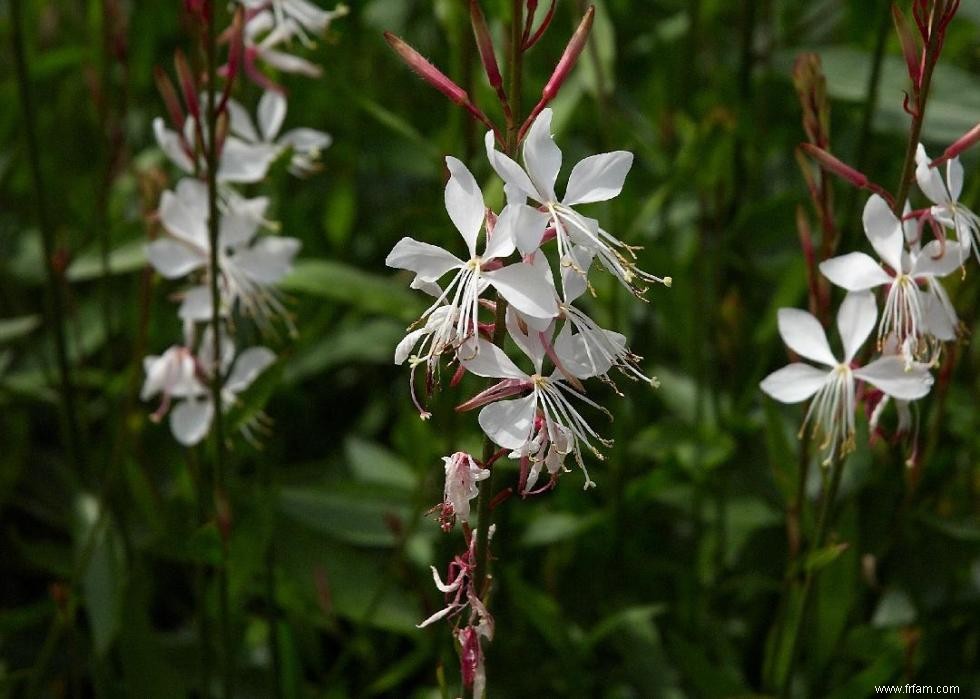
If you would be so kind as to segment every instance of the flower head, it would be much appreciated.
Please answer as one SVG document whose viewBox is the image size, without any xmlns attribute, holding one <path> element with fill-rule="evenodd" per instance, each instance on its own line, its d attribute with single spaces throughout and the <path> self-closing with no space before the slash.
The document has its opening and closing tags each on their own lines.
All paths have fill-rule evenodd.
<svg viewBox="0 0 980 699">
<path fill-rule="evenodd" d="M 884 393 L 901 400 L 915 400 L 926 395 L 932 384 L 932 378 L 925 366 L 920 364 L 908 366 L 900 357 L 893 355 L 882 356 L 863 367 L 854 366 L 855 356 L 874 328 L 877 318 L 877 306 L 873 295 L 869 291 L 849 293 L 838 310 L 837 324 L 844 350 L 844 360 L 838 361 L 831 350 L 824 330 L 817 319 L 806 311 L 784 308 L 778 311 L 779 332 L 789 349 L 819 365 L 793 363 L 767 376 L 759 385 L 765 393 L 782 403 L 796 403 L 813 398 L 805 417 L 801 432 L 811 423 L 814 435 L 823 437 L 820 448 L 826 452 L 825 464 L 845 455 L 854 448 L 856 397 L 854 380 L 859 379 L 876 387 Z"/>
<path fill-rule="evenodd" d="M 963 189 L 964 174 L 963 167 L 957 156 L 946 162 L 946 175 L 945 182 L 937 169 L 930 167 L 930 160 L 923 145 L 919 144 L 916 154 L 916 177 L 920 189 L 933 203 L 930 212 L 932 217 L 946 228 L 953 230 L 968 256 L 971 246 L 980 260 L 980 217 L 958 201 Z"/>
</svg>

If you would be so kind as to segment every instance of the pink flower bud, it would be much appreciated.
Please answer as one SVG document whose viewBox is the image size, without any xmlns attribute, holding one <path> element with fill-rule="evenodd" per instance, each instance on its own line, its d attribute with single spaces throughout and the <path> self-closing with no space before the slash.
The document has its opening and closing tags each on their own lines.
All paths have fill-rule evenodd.
<svg viewBox="0 0 980 699">
<path fill-rule="evenodd" d="M 542 97 L 530 114 L 521 129 L 520 136 L 522 137 L 538 115 L 557 95 L 563 83 L 569 76 L 584 48 L 589 37 L 595 14 L 595 6 L 590 6 L 583 17 L 578 27 L 568 43 L 560 59 L 542 92 Z"/>
<path fill-rule="evenodd" d="M 527 15 L 524 33 L 522 40 L 522 51 L 527 51 L 537 43 L 550 25 L 555 13 L 556 5 L 556 0 L 552 0 L 547 13 L 533 36 L 530 35 L 537 6 L 537 0 L 528 0 L 527 5 Z"/>
<path fill-rule="evenodd" d="M 904 15 L 896 3 L 891 8 L 894 25 L 900 41 L 908 72 L 912 84 L 918 88 L 921 78 L 921 72 L 920 51 L 910 27 Z"/>
<path fill-rule="evenodd" d="M 200 107 L 198 99 L 198 88 L 192 72 L 188 63 L 186 57 L 182 51 L 178 49 L 175 54 L 174 61 L 179 84 L 184 101 L 191 115 L 196 119 L 200 117 Z"/>
<path fill-rule="evenodd" d="M 819 164 L 821 168 L 838 176 L 859 188 L 868 190 L 878 194 L 890 204 L 894 204 L 894 199 L 884 188 L 868 179 L 866 175 L 846 164 L 823 149 L 808 143 L 802 143 L 801 148 Z"/>
<path fill-rule="evenodd" d="M 172 82 L 163 69 L 159 66 L 154 66 L 154 79 L 161 96 L 164 102 L 167 112 L 172 124 L 179 133 L 182 133 L 183 126 L 185 119 L 182 105 Z"/>
<path fill-rule="evenodd" d="M 946 149 L 942 155 L 930 163 L 930 167 L 936 167 L 953 158 L 957 157 L 965 151 L 980 141 L 980 124 L 977 124 Z"/>
</svg>

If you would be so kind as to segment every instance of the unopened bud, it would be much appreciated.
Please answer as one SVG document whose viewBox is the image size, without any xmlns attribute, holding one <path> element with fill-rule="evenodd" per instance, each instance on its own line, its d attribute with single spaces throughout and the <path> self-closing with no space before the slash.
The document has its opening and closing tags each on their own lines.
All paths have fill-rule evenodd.
<svg viewBox="0 0 980 699">
<path fill-rule="evenodd" d="M 172 82 L 163 69 L 159 66 L 155 66 L 153 71 L 156 84 L 164 103 L 172 124 L 178 132 L 182 132 L 184 121 L 184 114 L 182 105 Z"/>
<path fill-rule="evenodd" d="M 911 29 L 903 13 L 896 3 L 891 8 L 894 25 L 899 38 L 902 50 L 907 66 L 908 73 L 913 86 L 918 90 L 921 79 L 921 71 L 920 52 Z"/>
<path fill-rule="evenodd" d="M 186 57 L 182 51 L 178 49 L 175 54 L 174 61 L 178 80 L 185 103 L 192 116 L 196 118 L 200 117 L 200 110 L 198 98 L 198 89 L 193 74 L 187 61 Z"/>
<path fill-rule="evenodd" d="M 893 204 L 893 197 L 884 188 L 868 179 L 864 174 L 843 162 L 823 149 L 808 143 L 803 143 L 800 147 L 819 164 L 821 168 L 838 176 L 859 188 L 868 190 L 878 194 L 888 202 Z"/>
<path fill-rule="evenodd" d="M 942 155 L 930 163 L 930 167 L 936 167 L 958 156 L 980 141 L 980 124 L 977 124 L 946 149 Z"/>
</svg>

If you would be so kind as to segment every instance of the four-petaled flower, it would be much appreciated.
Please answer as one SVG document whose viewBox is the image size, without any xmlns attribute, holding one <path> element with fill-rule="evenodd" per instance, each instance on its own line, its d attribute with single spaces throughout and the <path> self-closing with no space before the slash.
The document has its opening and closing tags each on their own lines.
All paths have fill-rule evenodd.
<svg viewBox="0 0 980 699">
<path fill-rule="evenodd" d="M 857 367 L 854 362 L 856 354 L 873 330 L 877 319 L 877 305 L 871 291 L 849 293 L 840 306 L 837 317 L 837 326 L 844 349 L 844 359 L 838 362 L 830 348 L 824 329 L 814 316 L 804 310 L 784 308 L 778 310 L 778 327 L 784 342 L 794 352 L 817 363 L 819 367 L 799 362 L 793 363 L 767 376 L 759 385 L 765 393 L 782 403 L 798 403 L 813 397 L 802 426 L 801 433 L 812 422 L 813 435 L 824 438 L 819 448 L 826 451 L 825 463 L 829 463 L 851 451 L 854 445 L 856 398 L 855 380 L 863 380 L 894 398 L 907 401 L 921 398 L 928 393 L 933 381 L 926 365 L 915 363 L 909 366 L 901 357 L 894 355 L 883 356 L 862 367 Z"/>
</svg>

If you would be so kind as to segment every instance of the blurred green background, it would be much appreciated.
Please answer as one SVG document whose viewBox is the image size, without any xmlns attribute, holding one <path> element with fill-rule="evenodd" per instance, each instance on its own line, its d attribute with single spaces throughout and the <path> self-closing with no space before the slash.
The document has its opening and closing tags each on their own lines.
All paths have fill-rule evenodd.
<svg viewBox="0 0 980 699">
<path fill-rule="evenodd" d="M 886 3 L 879 0 L 603 0 L 599 6 L 591 44 L 556 104 L 556 134 L 567 163 L 602 150 L 631 149 L 637 157 L 622 197 L 592 209 L 622 240 L 644 246 L 639 266 L 675 280 L 642 305 L 601 275 L 589 310 L 601 325 L 622 330 L 662 388 L 626 384 L 626 398 L 595 388 L 616 419 L 600 431 L 617 439 L 605 462 L 588 462 L 598 488 L 583 493 L 580 473 L 567 474 L 555 493 L 498 507 L 492 601 L 498 636 L 487 652 L 491 697 L 742 697 L 761 693 L 766 640 L 786 585 L 787 512 L 797 490 L 799 411 L 764 400 L 757 381 L 787 358 L 774 326 L 778 306 L 806 306 L 806 283 L 794 218 L 808 197 L 792 151 L 804 137 L 790 71 L 799 52 L 820 53 L 832 99 L 832 150 L 891 189 L 899 176 L 908 120 L 901 107 L 906 76 Z M 457 696 L 459 669 L 447 628 L 414 625 L 443 605 L 429 574 L 463 547 L 460 534 L 443 535 L 426 511 L 441 500 L 443 454 L 480 447 L 475 416 L 451 408 L 481 384 L 469 380 L 433 399 L 433 420 L 421 423 L 409 400 L 406 368 L 392 366 L 393 347 L 424 304 L 382 260 L 403 234 L 450 247 L 459 243 L 442 205 L 443 155 L 454 154 L 490 183 L 479 128 L 401 65 L 381 38 L 385 29 L 399 34 L 465 86 L 493 119 L 500 117 L 475 55 L 465 4 L 454 0 L 355 0 L 313 53 L 325 70 L 321 80 L 283 78 L 289 90 L 288 126 L 310 126 L 333 134 L 324 172 L 299 183 L 278 170 L 266 186 L 284 233 L 303 240 L 301 258 L 287 284 L 300 337 L 266 340 L 283 358 L 248 394 L 243 414 L 262 408 L 273 421 L 258 450 L 239 438 L 232 453 L 231 598 L 241 697 L 270 696 L 274 652 L 284 697 Z M 220 560 L 218 531 L 195 487 L 210 450 L 181 448 L 138 400 L 142 355 L 160 352 L 181 336 L 169 295 L 180 288 L 149 273 L 142 256 L 157 196 L 176 176 L 153 142 L 150 120 L 164 111 L 151 74 L 157 64 L 172 72 L 172 51 L 192 45 L 179 3 L 122 2 L 124 23 L 106 27 L 103 2 L 25 2 L 29 70 L 36 99 L 43 172 L 69 306 L 67 330 L 85 434 L 81 468 L 70 463 L 60 438 L 50 324 L 42 320 L 43 266 L 11 54 L 9 4 L 0 4 L 0 647 L 0 688 L 13 697 L 31 680 L 44 696 L 199 697 L 201 662 L 217 652 L 201 647 L 198 630 L 217 605 L 212 567 Z M 832 536 L 839 545 L 821 567 L 794 687 L 800 697 L 862 697 L 877 683 L 957 684 L 965 696 L 980 696 L 980 378 L 978 344 L 963 342 L 948 385 L 920 403 L 921 441 L 928 453 L 912 489 L 902 445 L 867 445 L 865 419 L 859 418 L 859 448 L 848 461 Z M 953 24 L 930 102 L 923 140 L 936 152 L 980 120 L 980 5 L 967 1 Z M 532 106 L 586 3 L 559 0 L 553 27 L 526 59 L 524 107 Z M 863 249 L 859 196 L 835 182 L 844 249 Z M 962 319 L 973 330 L 980 286 L 975 268 L 949 285 Z M 485 0 L 484 9 L 502 47 L 509 2 Z M 965 204 L 980 206 L 976 154 L 967 155 Z M 802 527 L 811 532 L 821 473 L 812 467 Z M 125 36 L 125 59 L 105 58 L 105 30 Z M 881 46 L 878 101 L 869 100 L 869 77 Z M 103 234 L 112 250 L 108 278 L 99 261 Z M 501 463 L 497 485 L 516 478 L 516 466 Z M 253 105 L 259 93 L 250 85 L 238 97 Z"/>
</svg>

